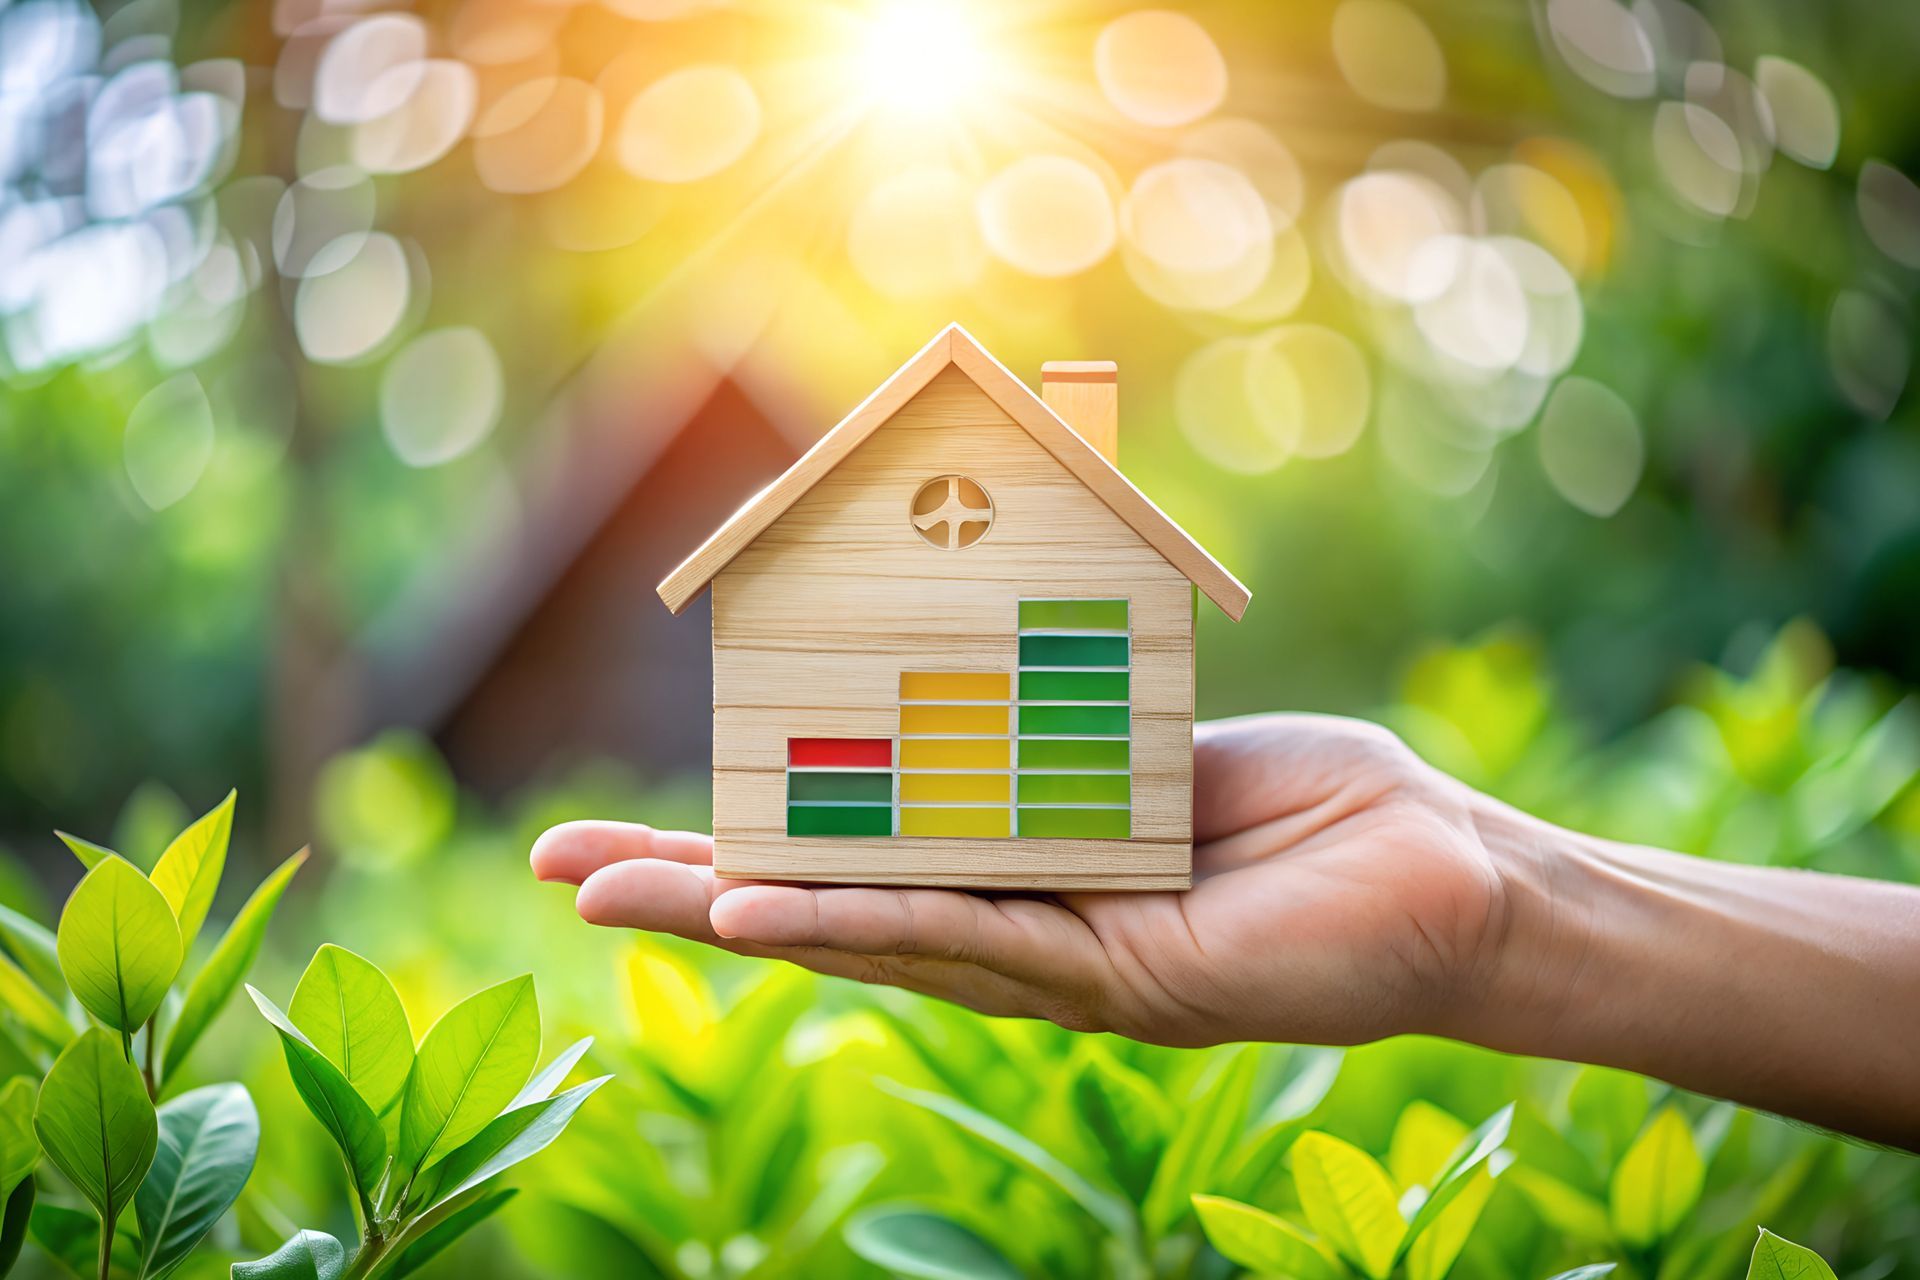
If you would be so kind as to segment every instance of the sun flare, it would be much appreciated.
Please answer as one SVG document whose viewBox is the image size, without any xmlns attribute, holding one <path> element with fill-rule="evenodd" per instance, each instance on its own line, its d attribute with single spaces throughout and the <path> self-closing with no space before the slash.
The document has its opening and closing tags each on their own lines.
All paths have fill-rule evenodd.
<svg viewBox="0 0 1920 1280">
<path fill-rule="evenodd" d="M 864 25 L 857 53 L 857 78 L 873 108 L 933 115 L 958 108 L 989 85 L 992 67 L 987 47 L 966 6 L 953 0 L 888 0 L 877 6 Z"/>
</svg>

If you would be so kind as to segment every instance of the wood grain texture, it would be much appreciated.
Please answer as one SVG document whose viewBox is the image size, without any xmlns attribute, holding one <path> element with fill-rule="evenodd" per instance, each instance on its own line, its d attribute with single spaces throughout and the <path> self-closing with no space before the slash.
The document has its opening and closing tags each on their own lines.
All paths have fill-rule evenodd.
<svg viewBox="0 0 1920 1280">
<path fill-rule="evenodd" d="M 660 584 L 657 593 L 678 614 L 728 565 L 767 531 L 946 368 L 957 367 L 985 393 L 1006 420 L 1023 429 L 1074 478 L 1235 621 L 1242 617 L 1251 597 L 1247 589 L 1061 419 L 959 326 L 951 324 L 772 484 L 748 502 Z"/>
<path fill-rule="evenodd" d="M 1109 361 L 1053 361 L 1042 365 L 1042 399 L 1046 406 L 1112 465 L 1118 467 L 1119 459 L 1117 366 Z"/>
<path fill-rule="evenodd" d="M 1011 889 L 1182 888 L 1190 882 L 1192 785 L 1193 587 L 1184 576 L 956 368 L 937 375 L 739 554 L 714 579 L 715 748 L 714 755 L 715 867 L 722 876 L 831 882 L 945 885 Z M 1133 837 L 1127 840 L 947 839 L 789 839 L 785 834 L 785 753 L 787 737 L 885 737 L 898 732 L 901 672 L 1015 671 L 1019 599 L 1064 597 L 1131 600 Z M 992 495 L 997 513 L 991 530 L 973 547 L 950 552 L 925 544 L 908 525 L 911 497 L 929 476 L 951 472 L 970 476 Z"/>
<path fill-rule="evenodd" d="M 1248 589 L 1207 553 L 1120 472 L 1060 420 L 1032 391 L 966 333 L 955 327 L 950 357 L 989 397 L 1120 518 L 1185 575 L 1232 620 L 1240 621 L 1251 598 Z"/>
</svg>

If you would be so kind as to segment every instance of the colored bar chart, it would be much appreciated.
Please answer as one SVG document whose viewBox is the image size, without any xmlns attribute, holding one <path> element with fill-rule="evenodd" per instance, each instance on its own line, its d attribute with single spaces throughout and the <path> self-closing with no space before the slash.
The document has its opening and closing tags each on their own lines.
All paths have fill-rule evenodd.
<svg viewBox="0 0 1920 1280">
<path fill-rule="evenodd" d="M 1016 716 L 1015 827 L 1020 838 L 1125 839 L 1131 833 L 1131 640 L 1127 600 L 1023 600 L 1019 606 Z"/>
<path fill-rule="evenodd" d="M 787 833 L 791 836 L 890 836 L 894 829 L 894 745 L 891 739 L 844 739 L 798 738 L 788 740 L 787 795 Z"/>
<path fill-rule="evenodd" d="M 937 837 L 1006 838 L 1012 834 L 1011 715 L 1011 677 L 1005 673 L 905 672 L 900 677 L 899 726 L 902 758 L 899 779 L 899 835 Z"/>
<path fill-rule="evenodd" d="M 1131 834 L 1131 637 L 1128 600 L 1025 600 L 1018 602 L 1016 672 L 902 672 L 899 678 L 898 738 L 794 738 L 788 740 L 787 831 L 790 836 L 887 836 L 964 838 L 1127 839 Z"/>
</svg>

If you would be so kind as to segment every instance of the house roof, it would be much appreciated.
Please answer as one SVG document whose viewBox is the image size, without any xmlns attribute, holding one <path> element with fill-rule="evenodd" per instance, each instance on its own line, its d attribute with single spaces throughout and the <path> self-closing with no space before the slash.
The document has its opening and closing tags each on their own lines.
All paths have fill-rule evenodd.
<svg viewBox="0 0 1920 1280">
<path fill-rule="evenodd" d="M 1233 620 L 1240 620 L 1250 600 L 1250 591 L 1221 565 L 958 324 L 947 326 L 779 477 L 740 508 L 658 586 L 659 596 L 675 614 L 685 609 L 726 566 L 937 375 L 955 365 L 1072 474 Z"/>
</svg>

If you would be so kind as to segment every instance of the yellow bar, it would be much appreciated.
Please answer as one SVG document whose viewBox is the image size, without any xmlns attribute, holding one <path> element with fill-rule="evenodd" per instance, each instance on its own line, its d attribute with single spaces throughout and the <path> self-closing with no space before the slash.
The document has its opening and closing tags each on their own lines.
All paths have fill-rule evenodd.
<svg viewBox="0 0 1920 1280">
<path fill-rule="evenodd" d="M 970 740 L 903 740 L 900 745 L 900 761 L 902 769 L 1007 769 L 1010 762 L 1010 741 L 1005 738 Z"/>
<path fill-rule="evenodd" d="M 1004 808 L 939 808 L 929 809 L 901 808 L 900 813 L 900 832 L 902 836 L 945 837 L 1008 838 L 1011 831 L 1010 812 Z"/>
<path fill-rule="evenodd" d="M 917 705 L 901 707 L 900 732 L 906 735 L 933 734 L 1007 734 L 1009 713 L 1006 706 L 962 706 Z"/>
<path fill-rule="evenodd" d="M 1009 799 L 1010 781 L 1008 774 L 923 774 L 903 773 L 900 778 L 900 799 L 907 803 L 929 803 L 970 801 L 1006 803 Z"/>
<path fill-rule="evenodd" d="M 1011 682 L 1009 673 L 938 673 L 906 672 L 901 675 L 900 698 L 904 701 L 1007 701 L 1010 697 Z"/>
</svg>

